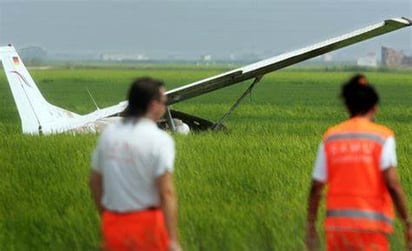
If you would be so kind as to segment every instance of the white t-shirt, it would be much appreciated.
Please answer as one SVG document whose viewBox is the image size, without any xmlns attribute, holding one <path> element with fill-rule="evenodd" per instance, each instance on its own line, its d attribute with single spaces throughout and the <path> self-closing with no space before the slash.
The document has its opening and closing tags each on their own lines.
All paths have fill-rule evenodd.
<svg viewBox="0 0 412 251">
<path fill-rule="evenodd" d="M 387 169 L 391 167 L 396 167 L 397 165 L 396 146 L 394 137 L 388 137 L 384 143 L 380 159 L 380 168 L 382 171 Z M 322 182 L 327 182 L 327 177 L 326 158 L 323 141 L 319 146 L 314 168 L 313 173 L 313 179 Z"/>
<path fill-rule="evenodd" d="M 175 153 L 175 148 L 173 139 L 164 131 L 158 128 L 154 122 L 145 118 L 137 120 L 137 123 L 119 121 L 108 126 L 101 136 L 97 146 L 93 153 L 91 165 L 93 170 L 101 174 L 103 181 L 102 205 L 110 211 L 125 212 L 145 209 L 147 208 L 160 206 L 160 198 L 158 189 L 156 185 L 156 178 L 162 175 L 167 171 L 172 172 L 174 163 Z"/>
</svg>

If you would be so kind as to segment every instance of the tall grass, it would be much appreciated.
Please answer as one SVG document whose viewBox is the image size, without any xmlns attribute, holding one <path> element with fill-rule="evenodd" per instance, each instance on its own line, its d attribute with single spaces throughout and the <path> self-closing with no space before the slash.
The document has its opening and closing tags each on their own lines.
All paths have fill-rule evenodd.
<svg viewBox="0 0 412 251">
<path fill-rule="evenodd" d="M 339 85 L 351 75 L 347 72 L 288 72 L 283 71 L 266 76 L 253 93 L 226 122 L 229 132 L 212 133 L 208 132 L 187 136 L 175 135 L 177 150 L 175 178 L 179 197 L 179 215 L 182 244 L 185 250 L 304 250 L 303 244 L 307 196 L 315 154 L 323 132 L 328 126 L 347 118 L 338 98 Z M 0 250 L 98 250 L 100 240 L 98 216 L 91 201 L 87 183 L 89 172 L 90 155 L 98 135 L 58 135 L 43 137 L 22 135 L 18 115 L 4 76 L 0 76 Z M 87 87 L 101 107 L 122 101 L 130 81 L 137 76 L 149 75 L 166 80 L 169 88 L 188 83 L 218 73 L 218 68 L 211 71 L 177 69 L 171 70 L 161 69 L 133 70 L 90 69 L 86 70 L 53 70 L 33 72 L 33 76 L 46 97 L 52 103 L 83 114 L 94 109 L 86 90 Z M 376 84 L 382 100 L 377 120 L 396 130 L 400 177 L 408 196 L 412 193 L 412 179 L 409 156 L 412 152 L 409 142 L 412 137 L 412 74 L 405 73 L 368 73 L 369 80 Z M 173 108 L 215 120 L 225 112 L 248 85 L 244 83 L 177 104 Z M 390 238 L 393 251 L 403 248 L 403 235 L 398 221 L 396 231 Z M 324 208 L 322 207 L 318 226 L 321 233 Z"/>
</svg>

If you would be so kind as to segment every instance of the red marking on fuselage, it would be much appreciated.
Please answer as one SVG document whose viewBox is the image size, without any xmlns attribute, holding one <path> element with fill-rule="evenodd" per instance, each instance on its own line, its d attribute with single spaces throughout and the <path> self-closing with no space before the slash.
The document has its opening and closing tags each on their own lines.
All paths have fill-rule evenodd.
<svg viewBox="0 0 412 251">
<path fill-rule="evenodd" d="M 27 86 L 32 88 L 32 87 L 27 81 L 24 77 L 25 76 L 22 76 L 19 72 L 15 71 L 11 71 L 9 72 L 14 73 L 21 78 L 21 79 Z"/>
</svg>

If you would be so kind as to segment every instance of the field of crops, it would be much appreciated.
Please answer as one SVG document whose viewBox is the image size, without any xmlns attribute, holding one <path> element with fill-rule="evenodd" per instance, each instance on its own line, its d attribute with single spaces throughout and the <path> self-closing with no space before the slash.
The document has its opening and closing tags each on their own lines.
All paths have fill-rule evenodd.
<svg viewBox="0 0 412 251">
<path fill-rule="evenodd" d="M 255 90 L 224 124 L 230 129 L 229 133 L 204 133 L 186 136 L 175 135 L 177 153 L 175 177 L 179 198 L 180 234 L 184 250 L 303 250 L 307 195 L 315 154 L 323 132 L 329 126 L 346 118 L 345 112 L 338 98 L 340 84 L 350 76 L 351 72 L 315 72 L 291 70 L 277 72 L 266 76 Z M 20 122 L 4 74 L 0 72 L 0 250 L 98 250 L 100 240 L 98 216 L 93 206 L 88 188 L 90 154 L 98 135 L 83 135 L 27 136 L 21 135 Z M 46 98 L 52 103 L 78 113 L 86 113 L 95 109 L 87 92 L 88 88 L 101 108 L 123 100 L 129 83 L 135 77 L 147 75 L 165 80 L 169 89 L 222 72 L 225 69 L 201 69 L 180 67 L 173 69 L 150 68 L 146 69 L 54 69 L 32 72 L 33 77 Z M 385 72 L 374 72 L 366 73 L 372 83 L 376 84 L 382 100 L 377 120 L 394 129 L 397 135 L 397 150 L 401 180 L 412 206 L 412 162 L 409 158 L 412 153 L 412 73 L 407 71 L 393 73 Z M 215 121 L 220 118 L 248 85 L 244 83 L 176 104 L 173 108 Z M 396 231 L 390 238 L 392 250 L 403 250 L 403 234 L 398 221 Z M 323 211 L 318 225 L 321 232 Z"/>
</svg>

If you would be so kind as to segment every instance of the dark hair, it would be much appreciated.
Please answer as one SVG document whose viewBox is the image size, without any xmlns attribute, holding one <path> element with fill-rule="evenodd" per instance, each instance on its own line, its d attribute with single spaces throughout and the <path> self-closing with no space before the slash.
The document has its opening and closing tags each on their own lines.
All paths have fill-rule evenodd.
<svg viewBox="0 0 412 251">
<path fill-rule="evenodd" d="M 357 74 L 350 79 L 350 80 L 343 84 L 341 94 L 341 98 L 343 98 L 345 104 L 348 109 L 351 116 L 352 117 L 359 115 L 363 115 L 367 113 L 379 102 L 379 98 L 378 94 L 373 86 L 369 83 L 364 75 L 360 74 Z"/>
<path fill-rule="evenodd" d="M 156 100 L 161 100 L 160 88 L 164 86 L 163 81 L 155 79 L 148 77 L 143 77 L 137 79 L 133 81 L 129 89 L 128 94 L 128 105 L 123 113 L 123 117 L 139 117 L 144 115 L 147 111 L 149 105 L 151 101 Z"/>
</svg>

